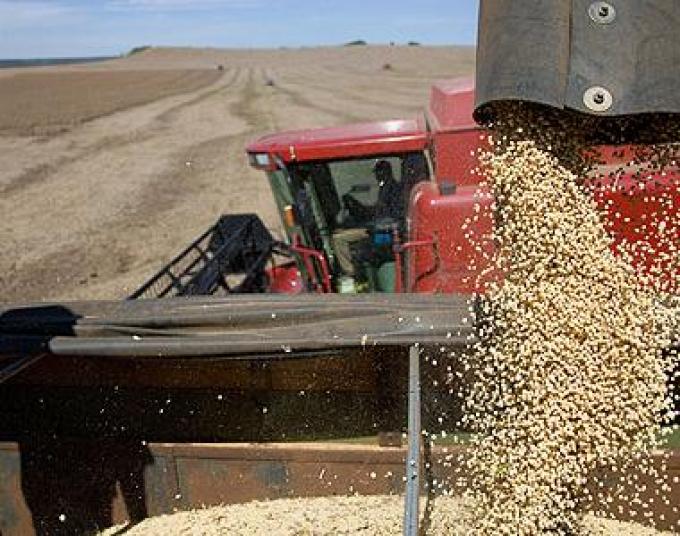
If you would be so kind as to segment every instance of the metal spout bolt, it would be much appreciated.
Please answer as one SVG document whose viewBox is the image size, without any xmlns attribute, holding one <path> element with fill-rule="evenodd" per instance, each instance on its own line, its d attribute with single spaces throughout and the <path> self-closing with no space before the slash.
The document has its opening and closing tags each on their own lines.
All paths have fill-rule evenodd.
<svg viewBox="0 0 680 536">
<path fill-rule="evenodd" d="M 612 4 L 604 1 L 596 1 L 591 4 L 588 10 L 588 13 L 590 17 L 595 23 L 604 25 L 612 23 L 616 18 L 616 10 Z"/>
</svg>

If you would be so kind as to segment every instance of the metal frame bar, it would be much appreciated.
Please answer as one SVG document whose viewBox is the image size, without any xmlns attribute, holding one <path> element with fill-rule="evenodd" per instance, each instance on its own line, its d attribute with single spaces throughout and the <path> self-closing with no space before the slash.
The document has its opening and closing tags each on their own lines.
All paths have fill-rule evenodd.
<svg viewBox="0 0 680 536">
<path fill-rule="evenodd" d="M 14 361 L 0 370 L 0 384 L 3 384 L 19 374 L 48 355 L 44 353 L 39 354 L 31 354 Z"/>
<path fill-rule="evenodd" d="M 414 345 L 409 348 L 408 428 L 408 453 L 406 463 L 406 491 L 404 521 L 403 532 L 404 536 L 418 536 L 419 532 L 420 473 L 421 463 L 421 452 L 420 448 L 421 434 L 421 403 L 420 380 L 420 348 Z"/>
<path fill-rule="evenodd" d="M 398 231 L 393 231 L 393 245 L 392 249 L 395 257 L 395 271 L 396 273 L 394 293 L 412 292 L 412 288 L 422 279 L 437 272 L 441 266 L 441 261 L 436 235 L 428 239 L 402 243 Z M 425 272 L 418 274 L 411 274 L 407 277 L 404 276 L 405 255 L 408 251 L 420 248 L 428 247 L 432 247 L 434 258 L 434 263 L 432 267 Z"/>
</svg>

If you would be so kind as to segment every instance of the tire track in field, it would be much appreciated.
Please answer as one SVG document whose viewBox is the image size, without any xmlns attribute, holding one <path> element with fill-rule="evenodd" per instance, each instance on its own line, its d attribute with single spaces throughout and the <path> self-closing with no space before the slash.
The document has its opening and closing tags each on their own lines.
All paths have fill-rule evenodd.
<svg viewBox="0 0 680 536">
<path fill-rule="evenodd" d="M 332 107 L 325 106 L 313 101 L 303 94 L 304 89 L 307 85 L 302 85 L 300 89 L 293 89 L 299 86 L 284 80 L 283 76 L 277 77 L 276 72 L 268 68 L 262 68 L 262 75 L 265 81 L 273 81 L 272 89 L 281 95 L 292 104 L 306 110 L 311 110 L 323 113 L 335 119 L 340 123 L 355 122 L 363 120 L 360 116 L 347 111 L 342 111 Z M 300 73 L 295 73 L 298 78 Z"/>
<path fill-rule="evenodd" d="M 21 262 L 21 255 L 13 255 L 19 258 L 19 263 L 10 263 L 7 270 L 0 270 L 8 274 L 5 280 L 0 276 L 0 295 L 3 301 L 23 301 L 56 297 L 73 298 L 74 294 L 91 297 L 88 287 L 102 281 L 114 280 L 122 274 L 132 273 L 136 285 L 149 275 L 148 271 L 136 275 L 134 270 L 158 242 L 162 243 L 162 235 L 181 234 L 181 219 L 170 219 L 157 226 L 159 221 L 177 205 L 189 199 L 201 185 L 182 176 L 185 169 L 181 154 L 169 157 L 171 172 L 160 174 L 144 185 L 139 192 L 130 197 L 130 205 L 116 208 L 111 217 L 89 224 L 85 221 L 77 225 L 68 241 L 62 241 L 59 247 Z M 152 130 L 144 137 L 157 145 L 169 131 L 167 124 L 161 129 L 146 126 Z M 191 113 L 191 106 L 175 111 L 176 129 L 182 128 L 183 113 Z M 229 84 L 229 88 L 246 83 L 240 68 Z M 222 95 L 233 95 L 224 85 L 219 92 L 212 92 L 211 98 L 216 100 Z M 207 99 L 193 99 L 193 107 L 206 107 Z M 122 297 L 119 291 L 101 294 L 112 298 Z M 138 139 L 131 144 L 118 144 L 115 149 L 139 143 Z M 110 152 L 114 146 L 101 147 L 102 152 Z M 172 247 L 163 251 L 174 255 L 176 247 Z M 22 244 L 16 243 L 14 248 L 18 254 Z M 130 236 L 139 237 L 137 244 Z M 91 159 L 96 153 L 86 155 Z M 62 175 L 68 170 L 60 169 Z M 8 252 L 7 262 L 12 254 Z"/>
<path fill-rule="evenodd" d="M 212 90 L 197 96 L 189 101 L 174 106 L 157 116 L 155 120 L 164 123 L 170 122 L 180 112 L 186 108 L 199 104 L 204 101 L 220 94 L 234 85 L 239 77 L 240 69 L 236 68 L 228 70 L 228 72 L 232 73 L 232 77 L 224 86 L 218 87 Z"/>
<path fill-rule="evenodd" d="M 172 156 L 165 172 L 147 184 L 135 201 L 137 211 L 145 217 L 156 217 L 160 214 L 167 212 L 184 201 L 188 194 L 207 186 L 193 179 L 190 186 L 186 187 L 187 181 L 183 180 L 187 175 L 192 174 L 195 178 L 196 172 L 201 172 L 203 163 L 213 160 L 205 153 L 214 153 L 209 149 L 216 148 L 222 152 L 236 156 L 229 150 L 229 146 L 246 139 L 254 127 L 251 122 L 251 114 L 242 111 L 251 106 L 256 97 L 254 95 L 254 83 L 252 71 L 248 69 L 244 78 L 242 87 L 239 91 L 237 100 L 228 106 L 230 113 L 243 120 L 248 125 L 247 129 L 235 134 L 229 134 L 212 138 L 184 147 Z M 177 188 L 182 187 L 182 191 L 177 191 L 166 186 L 175 184 Z M 219 215 L 213 215 L 215 219 Z M 191 166 L 186 165 L 191 162 Z"/>
<path fill-rule="evenodd" d="M 385 94 L 391 99 L 394 95 L 405 99 L 414 98 L 417 94 L 429 91 L 429 85 L 423 83 L 423 78 L 409 77 L 403 73 L 399 76 L 399 71 L 382 71 L 374 73 L 364 72 L 353 75 L 353 84 L 348 86 L 343 84 L 345 76 L 326 66 L 318 66 L 312 69 L 307 69 L 303 76 L 297 77 L 297 82 L 316 89 L 347 94 L 352 92 L 352 98 L 362 100 L 366 94 L 379 94 L 371 98 L 372 102 L 377 104 L 381 107 L 385 106 Z"/>
<path fill-rule="evenodd" d="M 200 203 L 201 198 L 209 198 L 221 189 L 214 177 L 223 174 L 217 166 L 210 168 L 211 163 L 217 161 L 226 153 L 231 159 L 242 153 L 245 142 L 254 131 L 265 126 L 267 116 L 257 104 L 260 97 L 254 70 L 245 68 L 237 75 L 236 88 L 238 92 L 236 100 L 228 106 L 229 112 L 247 124 L 246 128 L 235 134 L 220 136 L 184 147 L 169 158 L 165 173 L 161 173 L 145 184 L 118 216 L 88 230 L 88 247 L 76 243 L 66 244 L 64 249 L 22 266 L 21 273 L 31 274 L 34 281 L 44 279 L 39 274 L 61 274 L 57 288 L 41 284 L 30 286 L 20 274 L 14 281 L 14 288 L 6 289 L 6 295 L 18 294 L 29 299 L 47 296 L 70 299 L 81 294 L 85 297 L 122 297 L 128 294 L 161 266 L 163 260 L 175 255 L 187 242 L 218 218 L 222 211 L 205 209 L 207 203 Z M 181 228 L 185 211 L 204 212 L 197 220 L 192 214 L 192 228 Z M 181 127 L 181 113 L 190 113 L 190 106 L 176 111 L 177 115 L 172 119 Z M 201 99 L 192 105 L 210 105 L 210 99 Z M 130 236 L 140 236 L 138 244 L 131 243 Z M 245 195 L 249 192 L 248 184 L 241 180 Z M 233 205 L 225 195 L 222 199 L 225 205 Z M 210 96 L 216 101 L 221 95 L 216 92 Z M 185 166 L 186 162 L 194 162 L 191 167 Z M 146 237 L 153 237 L 151 242 Z"/>
<path fill-rule="evenodd" d="M 322 92 L 329 93 L 339 100 L 355 105 L 358 103 L 375 108 L 384 113 L 387 109 L 392 108 L 401 112 L 407 111 L 412 112 L 416 112 L 421 109 L 426 104 L 425 101 L 419 102 L 413 92 L 408 94 L 404 91 L 398 92 L 391 92 L 390 95 L 393 99 L 396 95 L 405 101 L 411 101 L 407 104 L 403 104 L 398 102 L 391 102 L 387 106 L 385 100 L 378 97 L 368 96 L 372 93 L 378 93 L 386 91 L 380 88 L 362 89 L 355 89 L 339 88 L 335 86 L 331 89 L 330 87 L 316 83 L 306 83 L 303 87 Z M 362 120 L 365 121 L 368 119 L 364 116 Z"/>
<path fill-rule="evenodd" d="M 156 217 L 160 214 L 169 212 L 178 205 L 183 203 L 190 194 L 193 200 L 203 189 L 215 188 L 214 192 L 234 193 L 234 190 L 208 181 L 196 180 L 195 175 L 209 172 L 222 173 L 248 174 L 253 171 L 248 167 L 245 156 L 245 147 L 250 138 L 268 128 L 273 129 L 277 127 L 271 121 L 272 115 L 269 110 L 269 106 L 263 105 L 263 98 L 267 97 L 263 90 L 265 86 L 263 73 L 253 68 L 244 69 L 243 81 L 236 100 L 228 106 L 229 115 L 238 118 L 247 126 L 238 133 L 219 136 L 185 147 L 173 156 L 166 172 L 148 184 L 136 201 L 141 213 Z M 188 190 L 183 191 L 183 196 L 166 188 L 158 188 L 162 185 L 175 184 L 186 184 L 185 178 L 190 175 L 194 177 Z M 246 186 L 244 193 L 251 195 L 248 191 L 249 182 L 237 177 L 226 176 L 224 181 L 218 181 L 241 187 Z M 222 213 L 221 209 L 219 213 L 211 212 L 206 215 L 206 224 L 211 223 Z M 224 168 L 209 166 L 217 164 L 221 160 L 226 160 Z M 233 207 L 234 203 L 225 198 L 224 203 Z M 189 168 L 185 163 L 192 163 Z M 170 251 L 166 255 L 175 254 Z M 203 230 L 197 228 L 197 233 Z"/>
<path fill-rule="evenodd" d="M 319 111 L 335 118 L 342 122 L 358 122 L 366 119 L 354 113 L 344 111 L 344 112 L 332 107 L 326 107 L 312 101 L 303 95 L 301 91 L 293 89 L 290 85 L 286 86 L 279 84 L 277 86 L 278 91 L 284 95 L 294 104 L 303 108 Z"/>
<path fill-rule="evenodd" d="M 379 118 L 387 118 L 394 114 L 402 116 L 407 113 L 416 113 L 421 110 L 425 102 L 425 94 L 422 99 L 413 94 L 409 95 L 399 95 L 401 101 L 411 101 L 407 104 L 390 101 L 390 102 L 370 96 L 374 92 L 379 92 L 380 88 L 374 87 L 363 91 L 350 89 L 337 84 L 332 84 L 332 79 L 327 86 L 317 82 L 298 81 L 288 82 L 287 90 L 299 93 L 304 92 L 308 94 L 300 100 L 309 106 L 313 106 L 313 94 L 319 95 L 319 99 L 328 100 L 328 96 L 337 101 L 337 105 L 332 108 L 327 106 L 323 109 L 330 112 L 335 111 L 334 116 L 344 123 L 349 122 L 363 122 L 375 120 Z M 337 110 L 358 110 L 358 112 L 343 114 Z M 318 77 L 327 81 L 329 77 Z M 316 80 L 317 76 L 311 79 Z"/>
<path fill-rule="evenodd" d="M 166 172 L 147 185 L 137 200 L 137 212 L 152 220 L 164 222 L 156 231 L 162 229 L 171 234 L 185 212 L 198 210 L 202 212 L 200 218 L 191 218 L 195 227 L 187 231 L 184 238 L 166 243 L 166 247 L 157 249 L 157 253 L 146 259 L 137 258 L 132 271 L 113 282 L 109 295 L 123 288 L 127 294 L 141 284 L 190 241 L 225 212 L 259 212 L 252 207 L 253 200 L 269 198 L 268 187 L 259 172 L 255 172 L 248 167 L 244 153 L 245 144 L 254 134 L 265 128 L 274 128 L 271 122 L 263 75 L 253 68 L 244 69 L 237 99 L 228 106 L 229 114 L 241 120 L 247 127 L 236 134 L 220 136 L 186 147 L 176 154 Z M 128 234 L 137 223 L 129 220 L 118 222 L 116 234 Z M 180 195 L 172 189 L 158 187 L 163 185 L 188 183 L 192 185 Z M 185 166 L 186 161 L 195 163 L 190 169 Z M 258 187 L 263 190 L 258 196 Z"/>
<path fill-rule="evenodd" d="M 158 129 L 165 127 L 164 123 L 168 122 L 185 108 L 198 104 L 209 98 L 228 91 L 237 81 L 239 74 L 239 69 L 234 69 L 230 78 L 226 83 L 222 83 L 228 72 L 216 83 L 220 85 L 213 89 L 203 92 L 186 102 L 176 105 L 154 117 L 144 128 L 128 133 L 104 137 L 82 147 L 72 154 L 58 158 L 53 162 L 41 163 L 27 169 L 18 175 L 10 178 L 4 186 L 0 186 L 0 195 L 12 195 L 34 185 L 44 182 L 67 166 L 85 158 L 89 158 L 100 153 L 131 145 L 142 143 L 154 137 Z M 137 108 L 145 107 L 151 105 L 147 103 L 142 105 L 113 113 L 108 116 L 130 112 Z M 96 120 L 104 119 L 101 117 Z"/>
<path fill-rule="evenodd" d="M 143 258 L 137 253 L 124 252 L 123 258 L 131 259 L 128 272 L 110 278 L 110 283 L 95 289 L 83 289 L 89 294 L 108 296 L 127 294 L 139 286 L 192 239 L 215 221 L 221 214 L 231 212 L 257 212 L 267 220 L 265 213 L 276 212 L 260 205 L 273 203 L 267 182 L 261 172 L 250 169 L 245 157 L 245 146 L 250 139 L 266 130 L 276 130 L 278 126 L 272 112 L 273 102 L 277 94 L 265 84 L 268 74 L 262 69 L 248 68 L 243 70 L 239 85 L 238 98 L 228 106 L 229 114 L 241 120 L 247 127 L 237 133 L 213 138 L 186 147 L 174 155 L 166 171 L 148 184 L 135 200 L 135 213 L 141 217 L 126 218 L 112 223 L 105 233 L 123 237 L 144 227 L 149 221 L 162 222 L 154 226 L 154 234 L 174 235 L 176 239 Z M 182 215 L 191 210 L 201 210 L 201 218 L 191 217 L 194 227 L 177 234 L 176 226 L 185 219 Z M 179 185 L 188 185 L 179 193 Z M 191 168 L 186 167 L 186 162 L 193 162 Z M 178 234 L 185 234 L 179 239 Z"/>
<path fill-rule="evenodd" d="M 367 97 L 366 94 L 342 88 L 339 83 L 326 85 L 320 84 L 318 80 L 331 80 L 338 75 L 325 68 L 318 67 L 312 70 L 306 70 L 302 73 L 296 73 L 296 82 L 287 79 L 271 77 L 276 83 L 276 89 L 292 103 L 305 109 L 318 111 L 331 117 L 332 121 L 325 126 L 372 121 L 375 110 L 380 110 L 380 115 L 385 116 L 385 109 L 394 108 L 403 114 L 405 108 L 408 107 L 411 112 L 419 112 L 422 103 L 412 95 L 403 95 L 405 100 L 411 99 L 415 103 L 407 106 L 396 104 L 387 105 L 385 101 Z M 326 100 L 329 95 L 341 102 L 336 106 L 320 105 L 317 101 Z M 356 109 L 358 105 L 370 110 L 370 114 L 363 112 L 348 112 L 347 110 Z M 315 99 L 309 95 L 315 92 L 320 95 L 320 99 Z M 371 88 L 370 91 L 380 91 L 380 88 Z"/>
</svg>

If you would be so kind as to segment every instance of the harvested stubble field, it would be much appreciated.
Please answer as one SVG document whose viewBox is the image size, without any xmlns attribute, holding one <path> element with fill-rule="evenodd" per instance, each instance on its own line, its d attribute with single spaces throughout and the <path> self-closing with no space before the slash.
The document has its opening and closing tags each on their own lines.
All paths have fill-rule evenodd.
<svg viewBox="0 0 680 536">
<path fill-rule="evenodd" d="M 328 48 L 293 50 L 153 49 L 131 57 L 92 65 L 0 70 L 0 245 L 0 302 L 124 297 L 224 213 L 256 212 L 275 230 L 280 224 L 264 175 L 249 168 L 242 150 L 249 140 L 276 130 L 336 125 L 358 121 L 411 117 L 426 105 L 432 81 L 474 73 L 474 50 L 470 48 L 386 47 Z"/>
<path fill-rule="evenodd" d="M 88 120 L 165 97 L 198 90 L 218 80 L 221 74 L 216 70 L 168 70 L 164 71 L 101 71 L 69 72 L 32 72 L 5 78 L 0 83 L 0 132 L 4 134 L 35 135 L 48 135 L 67 130 Z"/>
</svg>

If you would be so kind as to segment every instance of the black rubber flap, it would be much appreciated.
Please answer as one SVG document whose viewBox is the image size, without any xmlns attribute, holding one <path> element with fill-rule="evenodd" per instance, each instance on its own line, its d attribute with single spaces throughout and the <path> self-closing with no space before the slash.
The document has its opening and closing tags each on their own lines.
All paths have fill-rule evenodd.
<svg viewBox="0 0 680 536">
<path fill-rule="evenodd" d="M 519 100 L 603 116 L 625 116 L 637 114 L 680 114 L 680 2 L 676 0 L 609 0 L 605 2 L 588 0 L 481 0 L 476 85 L 478 114 L 482 115 L 495 101 Z"/>
</svg>

